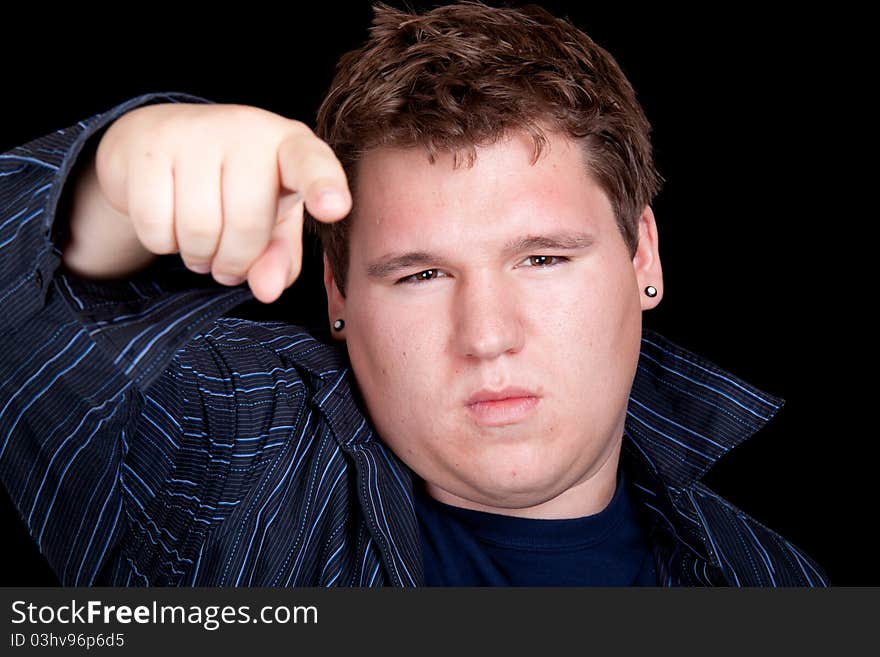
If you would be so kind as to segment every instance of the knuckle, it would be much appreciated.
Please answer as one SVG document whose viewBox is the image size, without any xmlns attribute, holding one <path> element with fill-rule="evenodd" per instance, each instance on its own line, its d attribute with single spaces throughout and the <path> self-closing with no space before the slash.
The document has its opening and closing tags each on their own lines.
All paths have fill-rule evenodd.
<svg viewBox="0 0 880 657">
<path fill-rule="evenodd" d="M 177 249 L 177 244 L 173 230 L 173 221 L 159 205 L 149 202 L 149 198 L 139 197 L 129 199 L 128 216 L 139 240 L 150 252 L 161 255 L 175 253 Z"/>
<path fill-rule="evenodd" d="M 141 237 L 156 243 L 164 239 L 166 240 L 171 236 L 170 225 L 167 218 L 147 208 L 133 208 L 130 212 L 130 218 L 136 230 Z"/>
<path fill-rule="evenodd" d="M 288 157 L 301 165 L 306 162 L 331 158 L 335 159 L 332 148 L 306 128 L 309 132 L 297 131 L 293 131 L 284 142 L 284 148 Z"/>
<path fill-rule="evenodd" d="M 177 250 L 173 241 L 167 240 L 143 239 L 141 241 L 144 247 L 153 254 L 160 255 L 168 255 L 176 253 Z"/>
<path fill-rule="evenodd" d="M 262 205 L 258 204 L 248 204 L 251 210 L 242 212 L 228 218 L 229 224 L 227 230 L 231 233 L 241 238 L 250 240 L 261 239 L 268 230 L 271 225 L 269 221 L 262 216 Z"/>
<path fill-rule="evenodd" d="M 266 110 L 253 106 L 242 104 L 225 104 L 216 108 L 222 113 L 224 120 L 230 121 L 235 125 L 244 125 L 265 119 L 265 116 L 269 114 Z"/>
<path fill-rule="evenodd" d="M 200 220 L 202 221 L 184 222 L 178 225 L 178 232 L 181 239 L 185 239 L 189 242 L 201 244 L 214 244 L 217 240 L 219 233 L 219 221 Z"/>
<path fill-rule="evenodd" d="M 314 136 L 314 133 L 308 125 L 301 121 L 294 119 L 288 119 L 288 126 L 291 133 L 295 136 L 302 136 L 306 137 L 310 136 Z"/>
<path fill-rule="evenodd" d="M 301 162 L 303 166 L 310 169 L 324 171 L 329 160 L 326 154 L 316 149 L 313 149 L 302 154 L 301 158 Z"/>
<path fill-rule="evenodd" d="M 308 161 L 325 166 L 330 165 L 340 165 L 333 151 L 329 145 L 315 137 L 314 143 L 310 144 L 310 148 L 307 154 Z"/>
<path fill-rule="evenodd" d="M 144 233 L 136 228 L 136 233 L 141 243 L 146 249 L 155 254 L 160 255 L 172 254 L 177 252 L 177 247 L 176 240 L 170 237 L 154 233 Z"/>
<path fill-rule="evenodd" d="M 189 264 L 201 264 L 210 263 L 214 254 L 212 248 L 201 248 L 191 245 L 185 245 L 181 244 L 179 251 L 182 259 Z"/>
<path fill-rule="evenodd" d="M 178 127 L 184 119 L 182 116 L 169 113 L 165 113 L 156 117 L 156 118 L 144 131 L 139 142 L 140 151 L 147 152 L 157 145 L 175 143 Z"/>
<path fill-rule="evenodd" d="M 219 267 L 216 263 L 212 263 L 212 273 L 215 278 L 223 280 L 218 281 L 226 284 L 230 281 L 235 281 L 237 282 L 247 278 L 247 271 L 240 271 L 228 268 Z"/>
<path fill-rule="evenodd" d="M 243 259 L 239 256 L 233 256 L 225 255 L 216 257 L 212 263 L 214 272 L 230 276 L 242 277 L 246 275 L 250 268 L 252 261 Z"/>
<path fill-rule="evenodd" d="M 218 231 L 211 225 L 206 225 L 202 223 L 185 224 L 178 227 L 178 237 L 188 243 L 203 245 L 216 243 Z"/>
</svg>

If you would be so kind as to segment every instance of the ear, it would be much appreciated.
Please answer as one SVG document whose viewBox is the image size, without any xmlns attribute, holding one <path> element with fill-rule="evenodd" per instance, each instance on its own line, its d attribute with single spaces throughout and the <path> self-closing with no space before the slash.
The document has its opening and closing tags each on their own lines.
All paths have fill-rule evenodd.
<svg viewBox="0 0 880 657">
<path fill-rule="evenodd" d="M 654 215 L 650 206 L 646 206 L 639 220 L 639 240 L 637 249 L 633 257 L 633 266 L 638 284 L 642 310 L 652 309 L 658 305 L 663 296 L 663 289 L 662 271 L 659 252 L 658 234 Z M 649 297 L 644 291 L 647 286 L 653 286 L 657 291 L 657 296 Z"/>
<path fill-rule="evenodd" d="M 338 289 L 326 253 L 323 254 L 323 274 L 325 290 L 327 295 L 328 316 L 331 328 L 337 319 L 341 319 L 345 320 L 345 298 Z M 340 331 L 331 329 L 331 334 L 334 339 L 344 340 L 345 328 Z"/>
</svg>

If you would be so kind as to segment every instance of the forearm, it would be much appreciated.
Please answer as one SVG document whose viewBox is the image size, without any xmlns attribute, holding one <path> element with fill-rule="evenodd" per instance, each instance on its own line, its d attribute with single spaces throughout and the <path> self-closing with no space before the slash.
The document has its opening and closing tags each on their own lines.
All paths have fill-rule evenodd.
<svg viewBox="0 0 880 657">
<path fill-rule="evenodd" d="M 71 181 L 73 185 L 69 221 L 69 239 L 62 247 L 62 261 L 69 271 L 78 276 L 94 280 L 121 278 L 141 270 L 157 257 L 141 244 L 129 218 L 112 207 L 100 191 L 96 170 L 94 155 L 82 169 L 78 179 Z"/>
</svg>

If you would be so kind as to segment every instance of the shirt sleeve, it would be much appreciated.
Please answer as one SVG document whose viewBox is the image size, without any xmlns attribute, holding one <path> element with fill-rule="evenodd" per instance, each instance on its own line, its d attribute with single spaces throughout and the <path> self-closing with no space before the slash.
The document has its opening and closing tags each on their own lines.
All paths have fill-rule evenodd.
<svg viewBox="0 0 880 657">
<path fill-rule="evenodd" d="M 246 285 L 230 288 L 217 284 L 210 276 L 191 273 L 177 255 L 159 256 L 150 266 L 129 279 L 97 282 L 80 279 L 64 269 L 59 248 L 67 227 L 57 218 L 66 203 L 65 185 L 96 147 L 104 130 L 119 116 L 139 106 L 173 102 L 208 103 L 213 101 L 182 93 L 152 93 L 133 98 L 103 113 L 0 154 L 0 291 L 3 344 L 0 350 L 0 479 L 37 545 L 64 586 L 94 584 L 131 520 L 133 480 L 144 486 L 163 477 L 160 455 L 152 472 L 132 473 L 125 459 L 147 400 L 145 393 L 170 365 L 176 352 L 221 315 L 253 297 Z M 159 526 L 145 532 L 173 552 L 175 548 Z M 167 460 L 168 446 L 156 447 Z"/>
</svg>

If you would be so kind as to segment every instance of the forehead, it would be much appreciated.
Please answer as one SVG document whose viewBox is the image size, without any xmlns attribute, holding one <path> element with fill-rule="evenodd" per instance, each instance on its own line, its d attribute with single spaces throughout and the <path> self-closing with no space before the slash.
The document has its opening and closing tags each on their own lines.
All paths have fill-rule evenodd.
<svg viewBox="0 0 880 657">
<path fill-rule="evenodd" d="M 512 229 L 532 229 L 536 221 L 561 223 L 588 222 L 596 227 L 614 217 L 609 200 L 590 174 L 582 145 L 558 133 L 548 132 L 546 144 L 539 158 L 534 162 L 534 142 L 528 134 L 517 133 L 494 144 L 477 148 L 474 165 L 455 167 L 454 154 L 443 152 L 431 164 L 424 149 L 380 147 L 369 151 L 358 164 L 353 191 L 352 236 L 359 241 L 385 240 L 411 234 L 424 237 L 460 232 L 462 238 L 477 230 L 483 233 L 508 226 Z"/>
</svg>

